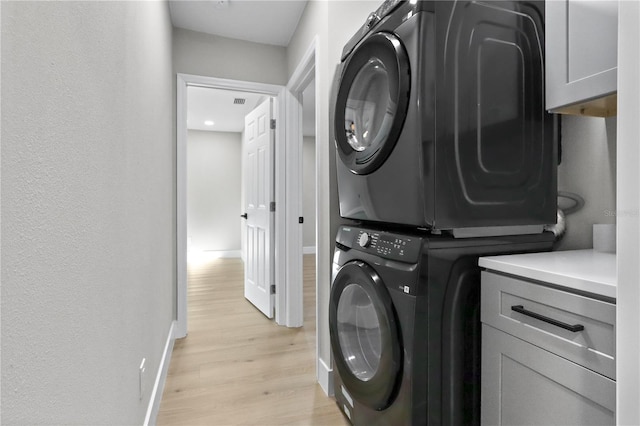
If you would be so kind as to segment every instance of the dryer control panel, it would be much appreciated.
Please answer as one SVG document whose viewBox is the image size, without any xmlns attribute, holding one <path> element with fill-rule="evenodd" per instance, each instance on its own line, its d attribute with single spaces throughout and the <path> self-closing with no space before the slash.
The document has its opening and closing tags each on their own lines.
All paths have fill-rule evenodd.
<svg viewBox="0 0 640 426">
<path fill-rule="evenodd" d="M 337 243 L 348 248 L 367 252 L 385 258 L 400 261 L 414 263 L 418 261 L 420 253 L 421 243 L 421 238 L 400 234 L 355 227 L 343 226 L 339 228 L 336 240 Z"/>
</svg>

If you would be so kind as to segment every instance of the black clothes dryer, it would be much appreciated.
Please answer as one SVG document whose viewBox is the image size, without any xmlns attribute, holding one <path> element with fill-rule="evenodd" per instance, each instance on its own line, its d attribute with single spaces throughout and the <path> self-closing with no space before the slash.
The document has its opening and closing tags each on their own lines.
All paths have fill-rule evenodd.
<svg viewBox="0 0 640 426">
<path fill-rule="evenodd" d="M 546 113 L 544 99 L 544 1 L 492 1 L 484 2 L 458 1 L 386 1 L 344 48 L 342 60 L 336 72 L 332 105 L 340 215 L 345 218 L 443 230 L 476 227 L 540 225 L 556 222 L 557 123 L 554 116 Z"/>
<path fill-rule="evenodd" d="M 334 386 L 336 403 L 354 425 L 447 425 L 480 424 L 480 326 L 479 305 L 480 283 L 479 256 L 519 252 L 551 250 L 553 235 L 549 233 L 508 237 L 456 239 L 443 236 L 417 236 L 357 227 L 341 226 L 336 237 L 329 316 L 330 334 L 335 369 Z"/>
</svg>

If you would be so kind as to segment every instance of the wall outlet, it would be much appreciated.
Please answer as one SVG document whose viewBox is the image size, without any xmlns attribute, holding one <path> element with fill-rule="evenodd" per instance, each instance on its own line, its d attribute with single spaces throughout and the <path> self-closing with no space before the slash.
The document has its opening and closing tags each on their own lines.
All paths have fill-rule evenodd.
<svg viewBox="0 0 640 426">
<path fill-rule="evenodd" d="M 144 383 L 146 367 L 146 358 L 143 358 L 140 364 L 139 369 L 139 399 L 142 400 L 145 392 L 144 391 Z"/>
</svg>

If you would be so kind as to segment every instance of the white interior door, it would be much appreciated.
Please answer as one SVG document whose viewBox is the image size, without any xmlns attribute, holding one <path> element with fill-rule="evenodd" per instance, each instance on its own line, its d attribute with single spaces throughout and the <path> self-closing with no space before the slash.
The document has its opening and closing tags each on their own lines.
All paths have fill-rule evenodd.
<svg viewBox="0 0 640 426">
<path fill-rule="evenodd" d="M 245 177 L 244 182 L 245 188 L 246 250 L 245 273 L 245 284 L 244 291 L 245 297 L 269 318 L 273 318 L 274 308 L 274 295 L 272 289 L 274 282 L 274 237 L 273 233 L 274 223 L 273 203 L 274 195 L 274 132 L 271 128 L 272 110 L 272 101 L 270 97 L 245 117 Z"/>
</svg>

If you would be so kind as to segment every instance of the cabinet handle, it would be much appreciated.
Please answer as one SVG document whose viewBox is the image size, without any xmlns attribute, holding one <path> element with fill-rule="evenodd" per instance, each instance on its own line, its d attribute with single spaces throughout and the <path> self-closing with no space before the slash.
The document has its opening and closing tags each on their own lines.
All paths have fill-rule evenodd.
<svg viewBox="0 0 640 426">
<path fill-rule="evenodd" d="M 568 330 L 572 332 L 576 332 L 584 330 L 584 326 L 580 324 L 571 325 L 539 314 L 525 309 L 522 305 L 515 305 L 511 307 L 511 311 L 512 310 L 522 314 L 551 324 L 564 329 Z"/>
</svg>

